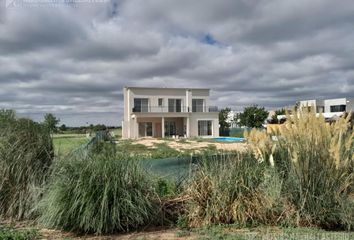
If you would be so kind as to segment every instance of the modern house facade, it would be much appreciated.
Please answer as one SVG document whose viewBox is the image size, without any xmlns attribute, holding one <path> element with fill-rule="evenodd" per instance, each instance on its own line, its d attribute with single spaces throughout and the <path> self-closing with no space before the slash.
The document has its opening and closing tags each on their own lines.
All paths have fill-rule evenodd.
<svg viewBox="0 0 354 240">
<path fill-rule="evenodd" d="M 326 115 L 331 115 L 345 112 L 349 112 L 354 111 L 354 99 L 342 98 L 339 98 L 335 99 L 315 100 L 311 100 L 299 101 L 300 109 L 302 109 L 305 107 L 313 107 L 316 111 L 316 113 L 322 113 Z"/>
<path fill-rule="evenodd" d="M 219 128 L 218 111 L 217 107 L 211 106 L 209 104 L 210 89 L 170 88 L 154 88 L 132 87 L 126 87 L 123 89 L 124 101 L 124 118 L 122 124 L 122 138 L 131 138 L 152 137 L 156 138 L 173 137 L 219 137 Z"/>
</svg>

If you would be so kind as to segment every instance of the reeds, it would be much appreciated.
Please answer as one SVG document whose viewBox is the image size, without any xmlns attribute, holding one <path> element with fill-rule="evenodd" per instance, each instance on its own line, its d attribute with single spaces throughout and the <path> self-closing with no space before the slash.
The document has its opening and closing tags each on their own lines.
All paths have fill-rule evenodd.
<svg viewBox="0 0 354 240">
<path fill-rule="evenodd" d="M 221 161 L 214 159 L 208 159 L 199 167 L 186 192 L 190 200 L 187 206 L 187 217 L 190 226 L 206 226 L 214 224 L 226 224 L 231 223 L 243 226 L 262 224 L 289 226 L 304 226 L 319 227 L 327 229 L 342 229 L 351 230 L 354 226 L 354 134 L 348 122 L 349 118 L 342 118 L 332 124 L 328 124 L 322 116 L 318 117 L 312 112 L 298 112 L 292 116 L 288 116 L 288 121 L 279 128 L 276 138 L 273 138 L 265 132 L 254 130 L 246 134 L 253 153 L 246 153 L 226 158 Z"/>
<path fill-rule="evenodd" d="M 282 194 L 293 207 L 296 211 L 296 220 L 295 224 L 299 226 L 317 226 L 330 229 L 337 228 L 353 229 L 354 223 L 354 201 L 353 196 L 354 177 L 353 173 L 354 159 L 354 146 L 353 144 L 354 134 L 348 123 L 349 118 L 342 118 L 332 124 L 328 124 L 322 116 L 317 117 L 312 111 L 305 111 L 296 113 L 292 116 L 288 115 L 288 121 L 279 128 L 278 141 L 274 141 L 270 142 L 270 137 L 263 133 L 256 133 L 264 136 L 259 137 L 253 132 L 250 138 L 258 152 L 263 154 L 262 158 L 268 162 L 273 162 L 275 170 L 282 176 L 283 181 Z"/>
<path fill-rule="evenodd" d="M 282 184 L 276 184 L 270 179 L 277 176 L 274 174 L 269 176 L 267 167 L 264 163 L 260 163 L 251 152 L 239 155 L 229 156 L 220 156 L 214 159 L 206 158 L 199 167 L 194 177 L 186 190 L 190 200 L 187 209 L 190 226 L 206 226 L 214 224 L 226 224 L 233 223 L 241 226 L 256 225 L 262 223 L 266 224 L 274 220 L 272 209 L 277 203 L 279 199 L 279 188 Z"/>
<path fill-rule="evenodd" d="M 90 232 L 98 234 L 117 232 L 123 232 L 147 225 L 155 220 L 158 209 L 155 204 L 156 196 L 152 181 L 150 177 L 140 166 L 136 160 L 128 156 L 115 152 L 114 148 L 106 146 L 98 153 L 91 153 L 87 155 L 76 155 L 58 160 L 54 167 L 53 172 L 52 180 L 39 207 L 41 214 L 40 222 L 50 227 L 73 231 L 88 233 Z"/>
<path fill-rule="evenodd" d="M 44 184 L 48 176 L 48 171 L 53 159 L 53 149 L 52 140 L 49 131 L 43 126 L 28 119 L 18 119 L 13 111 L 0 110 L 0 216 L 19 220 L 33 217 L 33 211 L 34 205 L 39 199 L 41 195 L 41 188 Z"/>
</svg>

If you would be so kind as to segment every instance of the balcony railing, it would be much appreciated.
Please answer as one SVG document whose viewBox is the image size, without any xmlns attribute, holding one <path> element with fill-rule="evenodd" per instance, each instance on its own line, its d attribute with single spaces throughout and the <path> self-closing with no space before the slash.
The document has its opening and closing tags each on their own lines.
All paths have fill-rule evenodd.
<svg viewBox="0 0 354 240">
<path fill-rule="evenodd" d="M 159 113 L 170 112 L 176 113 L 177 112 L 187 113 L 190 112 L 218 112 L 218 107 L 216 106 L 196 106 L 192 107 L 184 106 L 144 106 L 140 107 L 136 107 L 132 108 L 132 112 L 136 113 L 139 112 Z"/>
</svg>

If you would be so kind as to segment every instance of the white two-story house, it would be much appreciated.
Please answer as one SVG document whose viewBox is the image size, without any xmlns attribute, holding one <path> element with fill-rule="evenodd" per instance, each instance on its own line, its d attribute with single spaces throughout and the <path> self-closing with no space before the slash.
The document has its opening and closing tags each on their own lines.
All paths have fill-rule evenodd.
<svg viewBox="0 0 354 240">
<path fill-rule="evenodd" d="M 317 99 L 309 100 L 304 100 L 299 102 L 300 110 L 305 109 L 303 108 L 313 107 L 317 114 L 321 114 L 326 118 L 340 117 L 341 116 L 346 112 L 353 112 L 354 110 L 354 99 L 342 98 L 338 98 L 336 99 L 327 99 L 321 100 Z"/>
<path fill-rule="evenodd" d="M 156 138 L 173 137 L 219 137 L 219 131 L 218 108 L 209 105 L 209 99 L 210 89 L 172 88 L 157 88 L 135 87 L 126 87 L 123 89 L 124 97 L 124 118 L 122 124 L 122 138 L 129 138 L 152 137 Z"/>
</svg>

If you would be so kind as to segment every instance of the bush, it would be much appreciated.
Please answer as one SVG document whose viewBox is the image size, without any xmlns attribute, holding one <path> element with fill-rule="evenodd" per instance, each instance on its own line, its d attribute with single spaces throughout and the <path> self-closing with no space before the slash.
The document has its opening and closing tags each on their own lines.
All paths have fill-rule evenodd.
<svg viewBox="0 0 354 240">
<path fill-rule="evenodd" d="M 48 129 L 43 126 L 28 119 L 18 119 L 13 111 L 3 109 L 0 113 L 0 215 L 4 217 L 10 217 L 18 220 L 33 217 L 32 210 L 35 202 L 37 202 L 41 195 L 41 189 L 47 178 L 49 173 L 48 171 L 52 162 L 53 156 L 53 149 L 52 140 Z"/>
<path fill-rule="evenodd" d="M 273 166 L 283 179 L 282 195 L 286 197 L 288 201 L 294 208 L 297 216 L 296 225 L 301 226 L 317 226 L 329 229 L 340 228 L 353 229 L 354 223 L 354 201 L 353 196 L 354 176 L 353 172 L 354 160 L 354 144 L 353 146 L 354 135 L 352 131 L 348 126 L 348 119 L 343 118 L 332 124 L 328 124 L 322 116 L 316 117 L 314 113 L 310 112 L 300 112 L 288 117 L 288 121 L 279 128 L 278 142 L 273 142 L 267 134 L 253 131 L 248 137 L 251 142 L 255 143 L 255 149 L 260 160 L 264 161 Z"/>
<path fill-rule="evenodd" d="M 1 227 L 0 225 L 0 239 L 3 240 L 32 240 L 37 239 L 38 235 L 39 235 L 37 231 L 35 230 L 20 229 L 16 229 L 5 227 Z"/>
<path fill-rule="evenodd" d="M 186 192 L 190 198 L 187 212 L 190 226 L 207 226 L 215 224 L 227 224 L 234 223 L 240 226 L 256 225 L 260 223 L 268 223 L 272 218 L 272 210 L 280 199 L 277 190 L 282 185 L 268 179 L 277 175 L 270 175 L 267 178 L 267 166 L 263 163 L 259 163 L 251 153 L 244 154 L 230 157 L 225 156 L 220 159 L 205 159 L 197 171 Z"/>
<path fill-rule="evenodd" d="M 253 154 L 245 154 L 234 157 L 225 157 L 221 161 L 217 159 L 205 161 L 199 168 L 186 191 L 189 197 L 188 216 L 189 226 L 199 226 L 234 223 L 239 226 L 265 224 L 288 226 L 311 226 L 329 229 L 341 229 L 352 230 L 354 225 L 354 134 L 348 123 L 349 118 L 343 118 L 332 124 L 328 124 L 322 116 L 318 117 L 312 112 L 301 112 L 288 117 L 288 121 L 280 127 L 276 142 L 264 131 L 253 130 L 245 135 L 253 150 Z"/>
<path fill-rule="evenodd" d="M 89 153 L 87 156 L 83 155 L 78 155 L 59 160 L 55 165 L 53 172 L 52 180 L 46 193 L 39 207 L 41 214 L 40 222 L 50 227 L 87 233 L 90 232 L 98 234 L 126 231 L 145 225 L 152 221 L 156 215 L 158 210 L 154 202 L 156 195 L 150 176 L 144 171 L 140 167 L 137 161 L 125 155 L 117 154 L 114 149 L 106 145 L 100 153 Z"/>
</svg>

